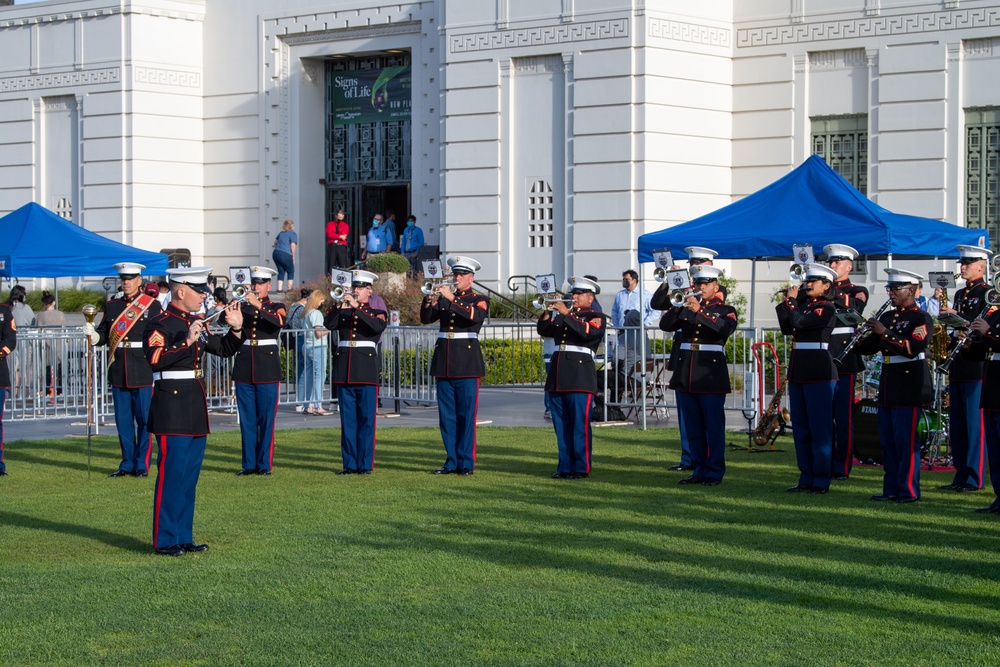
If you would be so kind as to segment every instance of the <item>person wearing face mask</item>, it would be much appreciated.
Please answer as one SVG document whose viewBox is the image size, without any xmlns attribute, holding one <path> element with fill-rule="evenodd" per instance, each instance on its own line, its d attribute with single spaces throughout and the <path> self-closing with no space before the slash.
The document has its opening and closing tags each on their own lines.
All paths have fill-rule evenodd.
<svg viewBox="0 0 1000 667">
<path fill-rule="evenodd" d="M 411 266 L 411 271 L 414 275 L 418 272 L 419 268 L 417 260 L 417 256 L 421 248 L 424 244 L 424 235 L 422 229 L 416 225 L 416 218 L 413 214 L 407 217 L 406 227 L 400 237 L 400 250 L 403 255 L 409 259 Z"/>
<path fill-rule="evenodd" d="M 661 314 L 658 310 L 653 310 L 650 304 L 652 293 L 647 290 L 642 290 L 640 304 L 640 293 L 637 272 L 629 268 L 622 275 L 622 281 L 623 289 L 617 293 L 612 307 L 611 318 L 613 327 L 623 327 L 624 319 L 626 313 L 631 310 L 641 310 L 643 325 L 647 327 L 652 327 L 657 325 L 660 319 Z"/>
<path fill-rule="evenodd" d="M 372 226 L 367 234 L 364 258 L 366 259 L 371 255 L 384 253 L 391 249 L 391 244 L 388 238 L 387 229 L 383 224 L 383 218 L 381 214 L 375 214 L 373 218 Z"/>
</svg>

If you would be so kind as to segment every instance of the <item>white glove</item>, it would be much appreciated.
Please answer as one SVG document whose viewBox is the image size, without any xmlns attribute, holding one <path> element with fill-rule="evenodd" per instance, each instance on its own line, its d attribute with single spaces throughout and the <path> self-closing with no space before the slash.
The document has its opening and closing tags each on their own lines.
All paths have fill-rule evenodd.
<svg viewBox="0 0 1000 667">
<path fill-rule="evenodd" d="M 82 328 L 82 330 L 89 339 L 92 346 L 93 345 L 97 345 L 100 339 L 100 335 L 96 331 L 94 325 L 91 323 L 85 323 Z"/>
</svg>

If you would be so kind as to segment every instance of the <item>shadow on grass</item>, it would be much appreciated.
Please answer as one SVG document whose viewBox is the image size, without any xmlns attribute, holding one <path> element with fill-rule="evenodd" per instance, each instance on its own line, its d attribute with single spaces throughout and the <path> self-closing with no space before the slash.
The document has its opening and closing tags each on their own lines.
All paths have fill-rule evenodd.
<svg viewBox="0 0 1000 667">
<path fill-rule="evenodd" d="M 36 530 L 41 530 L 72 535 L 105 543 L 110 546 L 128 551 L 147 554 L 151 552 L 150 544 L 137 539 L 131 536 L 112 532 L 90 526 L 48 520 L 11 512 L 0 511 L 0 524 Z"/>
</svg>

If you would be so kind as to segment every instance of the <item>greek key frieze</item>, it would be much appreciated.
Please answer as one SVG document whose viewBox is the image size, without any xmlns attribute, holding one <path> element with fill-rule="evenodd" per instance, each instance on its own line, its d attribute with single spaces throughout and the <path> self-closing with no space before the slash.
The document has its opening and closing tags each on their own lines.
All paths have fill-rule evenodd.
<svg viewBox="0 0 1000 667">
<path fill-rule="evenodd" d="M 629 37 L 629 18 L 607 20 L 528 28 L 464 34 L 451 37 L 449 41 L 451 53 L 483 51 L 499 49 Z"/>
<path fill-rule="evenodd" d="M 53 88 L 72 87 L 116 83 L 120 82 L 120 67 L 86 70 L 4 78 L 0 78 L 0 93 Z"/>
</svg>

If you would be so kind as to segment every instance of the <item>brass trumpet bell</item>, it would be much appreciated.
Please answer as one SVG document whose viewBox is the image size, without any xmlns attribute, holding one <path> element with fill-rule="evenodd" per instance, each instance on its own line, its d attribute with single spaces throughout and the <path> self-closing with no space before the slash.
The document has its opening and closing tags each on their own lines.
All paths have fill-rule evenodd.
<svg viewBox="0 0 1000 667">
<path fill-rule="evenodd" d="M 439 291 L 441 287 L 447 286 L 453 289 L 458 286 L 456 282 L 435 282 L 431 280 L 427 280 L 422 283 L 421 288 L 421 292 L 425 295 L 431 295 Z"/>
<path fill-rule="evenodd" d="M 538 294 L 532 302 L 532 306 L 537 310 L 543 310 L 548 308 L 552 304 L 559 301 L 563 301 L 563 297 L 548 297 L 543 294 Z"/>
<path fill-rule="evenodd" d="M 695 289 L 687 290 L 678 289 L 671 292 L 670 301 L 671 306 L 679 308 L 683 306 L 687 298 L 692 297 L 696 298 L 699 302 L 701 299 L 701 295 L 700 290 L 693 290 Z"/>
<path fill-rule="evenodd" d="M 233 290 L 233 294 L 235 298 L 240 299 L 245 299 L 249 292 L 249 288 L 242 284 L 236 286 Z"/>
<path fill-rule="evenodd" d="M 341 301 L 349 295 L 356 298 L 356 293 L 352 291 L 353 292 L 348 292 L 343 286 L 337 286 L 330 290 L 330 297 L 336 301 Z"/>
<path fill-rule="evenodd" d="M 654 278 L 657 283 L 662 283 L 666 278 L 666 270 L 662 267 L 658 267 L 654 269 L 653 274 Z"/>
<path fill-rule="evenodd" d="M 991 270 L 995 273 L 1000 273 L 1000 254 L 996 254 L 991 258 L 990 263 Z"/>
<path fill-rule="evenodd" d="M 806 268 L 803 264 L 797 263 L 793 263 L 790 268 L 789 273 L 789 279 L 794 283 L 801 283 L 805 275 Z"/>
</svg>

